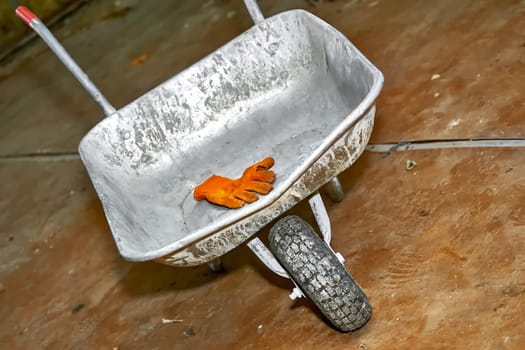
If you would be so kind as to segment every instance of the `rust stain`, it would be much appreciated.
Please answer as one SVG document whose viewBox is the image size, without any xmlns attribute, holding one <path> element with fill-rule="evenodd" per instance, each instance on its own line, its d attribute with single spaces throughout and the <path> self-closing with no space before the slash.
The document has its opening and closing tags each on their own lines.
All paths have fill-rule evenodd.
<svg viewBox="0 0 525 350">
<path fill-rule="evenodd" d="M 135 67 L 145 62 L 149 59 L 149 54 L 147 53 L 143 53 L 135 57 L 130 61 L 130 65 L 133 67 Z"/>
</svg>

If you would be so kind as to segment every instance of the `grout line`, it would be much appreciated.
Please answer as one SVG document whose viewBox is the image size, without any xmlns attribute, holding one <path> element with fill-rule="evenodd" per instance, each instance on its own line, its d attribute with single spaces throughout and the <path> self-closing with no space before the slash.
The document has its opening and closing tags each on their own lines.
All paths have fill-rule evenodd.
<svg viewBox="0 0 525 350">
<path fill-rule="evenodd" d="M 7 163 L 35 162 L 66 162 L 79 160 L 80 158 L 79 154 L 75 153 L 58 153 L 54 154 L 52 153 L 44 154 L 46 153 L 40 154 L 28 154 L 12 155 L 8 155 L 0 156 L 0 164 Z"/>
<path fill-rule="evenodd" d="M 512 147 L 525 147 L 525 139 L 480 139 L 478 140 L 468 139 L 462 140 L 427 140 L 404 142 L 385 144 L 371 144 L 367 145 L 366 150 L 370 152 L 379 152 L 388 154 L 395 151 L 423 150 L 434 149 L 467 148 L 489 148 Z"/>
<path fill-rule="evenodd" d="M 482 148 L 525 147 L 525 139 L 484 139 L 476 140 L 469 139 L 465 140 L 436 140 L 432 141 L 426 140 L 394 143 L 382 144 L 368 144 L 365 151 L 372 152 L 376 152 L 389 154 L 396 151 L 422 150 L 435 149 L 468 148 Z M 14 155 L 0 155 L 0 164 L 5 163 L 32 162 L 64 162 L 81 160 L 79 154 L 75 152 L 65 152 L 63 153 L 34 153 Z"/>
</svg>

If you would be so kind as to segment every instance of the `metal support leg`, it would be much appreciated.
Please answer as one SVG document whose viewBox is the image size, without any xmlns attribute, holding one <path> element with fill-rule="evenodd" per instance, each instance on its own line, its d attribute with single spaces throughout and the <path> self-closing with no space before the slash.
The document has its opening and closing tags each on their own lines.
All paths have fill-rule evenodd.
<svg viewBox="0 0 525 350">
<path fill-rule="evenodd" d="M 276 274 L 284 278 L 290 279 L 290 276 L 274 256 L 272 253 L 264 244 L 259 238 L 256 237 L 249 242 L 248 241 L 248 246 L 264 265 Z"/>
<path fill-rule="evenodd" d="M 345 258 L 339 253 L 334 251 L 330 245 L 331 239 L 331 226 L 328 214 L 325 206 L 320 194 L 318 193 L 309 199 L 309 203 L 315 218 L 324 240 L 332 251 L 336 256 L 341 263 L 344 264 Z"/>
<path fill-rule="evenodd" d="M 217 258 L 209 262 L 208 263 L 208 267 L 212 272 L 216 273 L 220 273 L 224 272 L 224 269 L 223 262 L 221 258 Z"/>
<path fill-rule="evenodd" d="M 294 287 L 289 297 L 293 300 L 304 297 L 304 295 L 300 289 L 295 282 L 286 271 L 272 253 L 264 244 L 259 238 L 256 237 L 247 244 L 252 251 L 266 267 L 281 277 L 290 279 L 293 283 Z"/>
<path fill-rule="evenodd" d="M 325 189 L 330 199 L 334 202 L 340 202 L 343 200 L 344 196 L 344 191 L 341 183 L 337 177 L 335 177 L 330 180 L 330 182 L 325 185 Z"/>
</svg>

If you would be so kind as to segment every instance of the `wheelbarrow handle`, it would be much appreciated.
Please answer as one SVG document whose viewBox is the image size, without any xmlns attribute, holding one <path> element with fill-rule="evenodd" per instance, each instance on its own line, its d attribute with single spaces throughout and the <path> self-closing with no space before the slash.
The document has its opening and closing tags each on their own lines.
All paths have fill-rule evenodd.
<svg viewBox="0 0 525 350">
<path fill-rule="evenodd" d="M 16 14 L 45 41 L 50 48 L 81 84 L 84 88 L 100 106 L 106 117 L 111 115 L 117 110 L 110 104 L 104 96 L 88 77 L 84 71 L 80 68 L 54 36 L 43 23 L 31 10 L 24 6 L 18 6 L 16 9 Z"/>
<path fill-rule="evenodd" d="M 18 6 L 15 12 L 24 22 L 27 25 L 35 31 L 70 71 L 85 89 L 99 105 L 103 111 L 107 118 L 117 110 L 110 104 L 98 88 L 93 83 L 86 74 L 76 63 L 39 18 L 28 8 L 24 6 Z M 265 19 L 264 17 L 256 1 L 257 0 L 244 0 L 245 5 L 254 23 L 257 24 Z"/>
<path fill-rule="evenodd" d="M 30 22 L 34 19 L 38 19 L 38 17 L 30 10 L 27 7 L 23 6 L 18 6 L 15 11 L 18 17 L 22 19 L 26 25 L 30 26 Z"/>
<path fill-rule="evenodd" d="M 264 21 L 264 16 L 261 11 L 259 6 L 258 5 L 256 0 L 244 0 L 245 6 L 247 9 L 254 23 L 257 24 L 260 22 Z"/>
</svg>

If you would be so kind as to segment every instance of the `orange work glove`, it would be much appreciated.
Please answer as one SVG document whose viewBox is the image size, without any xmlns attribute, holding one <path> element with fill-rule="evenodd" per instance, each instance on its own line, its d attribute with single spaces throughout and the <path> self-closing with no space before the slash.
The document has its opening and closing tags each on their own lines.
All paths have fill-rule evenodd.
<svg viewBox="0 0 525 350">
<path fill-rule="evenodd" d="M 212 203 L 224 206 L 232 209 L 241 207 L 245 203 L 251 203 L 259 199 L 256 193 L 263 194 L 268 194 L 273 188 L 272 184 L 275 179 L 275 173 L 269 169 L 274 165 L 274 158 L 268 157 L 263 160 L 247 168 L 239 179 L 234 180 L 217 175 L 213 175 L 194 189 L 194 198 L 199 201 L 205 199 Z"/>
</svg>

